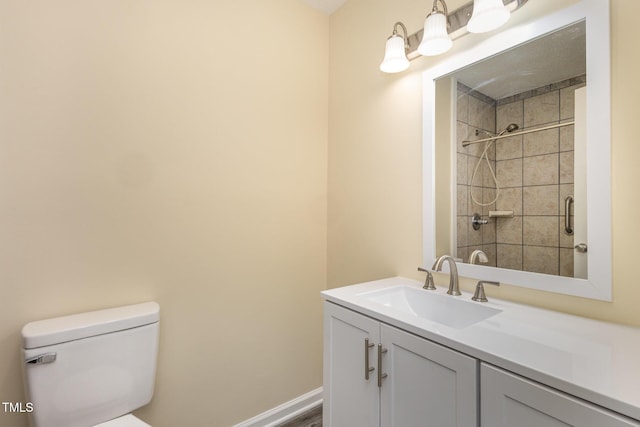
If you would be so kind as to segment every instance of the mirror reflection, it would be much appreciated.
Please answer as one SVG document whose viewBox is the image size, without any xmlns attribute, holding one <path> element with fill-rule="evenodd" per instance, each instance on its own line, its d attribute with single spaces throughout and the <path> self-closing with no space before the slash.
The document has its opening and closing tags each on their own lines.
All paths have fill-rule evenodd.
<svg viewBox="0 0 640 427">
<path fill-rule="evenodd" d="M 480 249 L 487 255 L 489 266 L 569 277 L 587 278 L 586 169 L 586 147 L 582 132 L 575 128 L 585 123 L 586 85 L 585 25 L 582 21 L 458 71 L 446 77 L 452 80 L 455 102 L 456 153 L 453 167 L 455 171 L 455 224 L 452 242 L 457 257 L 467 262 L 474 251 Z"/>
</svg>

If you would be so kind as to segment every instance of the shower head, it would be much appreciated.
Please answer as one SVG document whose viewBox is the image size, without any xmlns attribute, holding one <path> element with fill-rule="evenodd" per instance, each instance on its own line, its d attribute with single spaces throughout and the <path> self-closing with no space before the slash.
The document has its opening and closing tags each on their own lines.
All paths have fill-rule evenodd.
<svg viewBox="0 0 640 427">
<path fill-rule="evenodd" d="M 490 132 L 486 131 L 482 129 L 475 129 L 475 136 L 479 136 L 481 132 L 491 137 L 496 137 L 501 136 L 506 133 L 510 133 L 515 131 L 519 129 L 519 126 L 515 123 L 511 123 L 503 130 L 498 134 L 494 134 Z M 466 147 L 477 142 L 475 141 L 464 140 L 462 143 L 462 147 Z M 486 141 L 485 139 L 478 141 L 479 142 Z"/>
<path fill-rule="evenodd" d="M 520 128 L 519 127 L 516 123 L 511 123 L 502 131 L 497 135 L 500 136 L 504 134 L 505 133 L 510 133 Z"/>
</svg>

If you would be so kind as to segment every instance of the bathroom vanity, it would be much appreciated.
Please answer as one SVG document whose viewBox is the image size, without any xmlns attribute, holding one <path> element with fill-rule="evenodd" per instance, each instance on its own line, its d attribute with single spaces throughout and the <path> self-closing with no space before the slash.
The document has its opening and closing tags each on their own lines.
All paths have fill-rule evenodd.
<svg viewBox="0 0 640 427">
<path fill-rule="evenodd" d="M 640 329 L 607 323 L 493 299 L 486 303 L 474 302 L 468 293 L 456 297 L 446 294 L 442 288 L 432 291 L 422 290 L 422 283 L 397 277 L 329 290 L 322 293 L 324 300 L 324 426 L 382 426 L 493 427 L 560 426 L 603 427 L 640 426 L 640 365 L 637 360 L 640 349 Z"/>
</svg>

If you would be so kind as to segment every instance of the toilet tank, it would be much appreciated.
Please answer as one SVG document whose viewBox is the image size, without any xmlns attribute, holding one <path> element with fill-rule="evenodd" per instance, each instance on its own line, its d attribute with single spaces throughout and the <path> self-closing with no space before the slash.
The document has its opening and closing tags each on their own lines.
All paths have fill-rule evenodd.
<svg viewBox="0 0 640 427">
<path fill-rule="evenodd" d="M 153 301 L 140 304 L 84 313 L 29 323 L 22 328 L 26 400 L 32 403 L 33 410 L 30 414 L 32 427 L 87 427 L 124 415 L 150 402 L 153 395 L 157 360 L 159 328 L 159 305 Z"/>
</svg>

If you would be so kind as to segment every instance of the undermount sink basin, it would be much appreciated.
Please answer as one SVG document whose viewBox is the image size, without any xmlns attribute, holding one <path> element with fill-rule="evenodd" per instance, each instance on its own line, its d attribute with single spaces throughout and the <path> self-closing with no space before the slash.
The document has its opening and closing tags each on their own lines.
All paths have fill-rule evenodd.
<svg viewBox="0 0 640 427">
<path fill-rule="evenodd" d="M 361 294 L 367 300 L 450 327 L 461 329 L 498 314 L 501 310 L 464 300 L 454 296 L 437 294 L 430 291 L 402 286 Z"/>
</svg>

